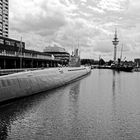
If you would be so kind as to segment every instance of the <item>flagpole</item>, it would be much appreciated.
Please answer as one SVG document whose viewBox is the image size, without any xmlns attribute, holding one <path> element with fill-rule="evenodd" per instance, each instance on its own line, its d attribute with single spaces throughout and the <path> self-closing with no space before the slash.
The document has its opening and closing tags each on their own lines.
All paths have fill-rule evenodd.
<svg viewBox="0 0 140 140">
<path fill-rule="evenodd" d="M 22 69 L 22 38 L 21 36 L 20 48 L 20 69 Z"/>
</svg>

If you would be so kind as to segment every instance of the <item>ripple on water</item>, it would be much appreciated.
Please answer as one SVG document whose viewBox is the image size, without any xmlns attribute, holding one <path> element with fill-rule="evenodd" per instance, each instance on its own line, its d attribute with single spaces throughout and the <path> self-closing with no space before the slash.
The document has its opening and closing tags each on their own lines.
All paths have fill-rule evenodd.
<svg viewBox="0 0 140 140">
<path fill-rule="evenodd" d="M 25 139 L 36 140 L 44 140 L 48 139 L 53 140 L 71 140 L 75 139 L 84 140 L 94 140 L 92 139 L 101 140 L 135 140 L 140 139 L 140 96 L 140 85 L 139 87 L 140 79 L 140 73 L 133 73 L 117 72 L 110 70 L 102 70 L 94 69 L 91 74 L 80 80 L 66 86 L 53 90 L 21 99 L 1 107 L 0 110 L 0 139 L 27 140 Z"/>
</svg>

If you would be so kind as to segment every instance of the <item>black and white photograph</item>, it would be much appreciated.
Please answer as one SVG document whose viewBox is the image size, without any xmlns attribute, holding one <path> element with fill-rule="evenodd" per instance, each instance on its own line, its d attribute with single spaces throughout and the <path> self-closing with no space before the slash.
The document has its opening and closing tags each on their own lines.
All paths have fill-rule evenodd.
<svg viewBox="0 0 140 140">
<path fill-rule="evenodd" d="M 140 140 L 140 47 L 140 0 L 0 0 L 0 140 Z"/>
</svg>

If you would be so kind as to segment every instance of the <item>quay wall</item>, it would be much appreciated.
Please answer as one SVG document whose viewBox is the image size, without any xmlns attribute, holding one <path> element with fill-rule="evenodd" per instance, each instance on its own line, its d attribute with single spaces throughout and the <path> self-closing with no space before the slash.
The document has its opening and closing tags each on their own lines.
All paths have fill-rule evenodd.
<svg viewBox="0 0 140 140">
<path fill-rule="evenodd" d="M 66 84 L 71 82 L 76 79 L 81 77 L 89 73 L 90 72 L 90 68 L 86 67 L 82 67 L 72 68 L 64 67 L 66 68 L 54 68 L 39 70 L 24 72 L 22 72 L 14 74 L 2 76 L 0 76 L 0 102 L 2 102 L 8 100 L 22 97 L 27 96 L 52 89 Z"/>
</svg>

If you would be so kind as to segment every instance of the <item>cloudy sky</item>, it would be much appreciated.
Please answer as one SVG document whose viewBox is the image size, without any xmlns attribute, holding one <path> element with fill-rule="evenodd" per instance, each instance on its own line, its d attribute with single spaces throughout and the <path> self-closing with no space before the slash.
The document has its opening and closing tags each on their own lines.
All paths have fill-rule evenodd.
<svg viewBox="0 0 140 140">
<path fill-rule="evenodd" d="M 113 59 L 113 49 L 112 40 L 114 36 L 114 31 L 116 27 L 118 31 L 119 44 L 118 47 L 118 52 L 117 56 L 120 57 L 120 51 L 123 43 L 123 58 L 125 57 L 130 60 L 132 60 L 137 57 L 140 57 L 140 0 L 10 0 L 9 23 L 10 28 L 9 33 L 9 37 L 20 40 L 21 35 L 26 44 L 26 48 L 29 49 L 41 51 L 48 45 L 55 46 L 55 45 L 64 47 L 69 53 L 75 48 L 79 46 L 80 52 L 82 58 L 89 58 L 98 59 L 100 54 L 103 59 L 108 60 Z"/>
</svg>

